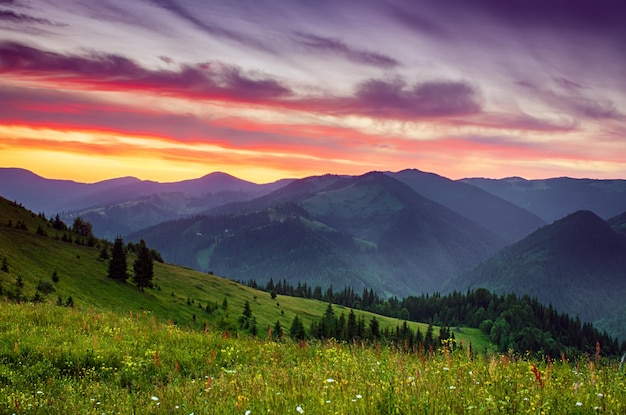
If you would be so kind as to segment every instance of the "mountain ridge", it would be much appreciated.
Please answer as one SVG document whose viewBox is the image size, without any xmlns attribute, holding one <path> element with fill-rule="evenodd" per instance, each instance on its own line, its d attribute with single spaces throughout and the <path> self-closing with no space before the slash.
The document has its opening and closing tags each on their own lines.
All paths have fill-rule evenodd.
<svg viewBox="0 0 626 415">
<path fill-rule="evenodd" d="M 626 180 L 620 179 L 578 179 L 565 177 L 529 180 L 515 177 L 502 179 L 489 179 L 479 178 L 461 179 L 460 182 L 471 184 L 533 213 L 548 223 L 550 223 L 578 210 L 591 210 L 603 219 L 608 219 L 621 213 L 626 209 Z"/>
<path fill-rule="evenodd" d="M 372 172 L 358 177 L 321 176 L 303 179 L 256 200 L 240 204 L 238 210 L 227 206 L 207 215 L 166 223 L 129 235 L 131 239 L 143 238 L 172 260 L 205 271 L 211 270 L 235 279 L 246 280 L 253 274 L 263 282 L 271 277 L 297 283 L 298 278 L 313 280 L 312 284 L 326 286 L 333 281 L 342 285 L 353 280 L 357 290 L 368 286 L 387 294 L 428 291 L 438 288 L 438 279 L 446 279 L 472 263 L 477 258 L 485 258 L 505 244 L 500 238 L 460 215 L 416 193 L 405 184 L 381 172 Z"/>
<path fill-rule="evenodd" d="M 579 315 L 582 320 L 596 323 L 624 310 L 623 299 L 626 294 L 626 238 L 614 231 L 608 223 L 591 211 L 578 211 L 539 229 L 520 241 L 505 248 L 495 255 L 454 280 L 449 289 L 472 289 L 483 287 L 497 293 L 513 292 L 517 294 L 535 297 L 544 304 L 552 304 L 557 308 L 573 315 Z M 626 338 L 626 326 L 623 321 L 620 337 Z"/>
</svg>

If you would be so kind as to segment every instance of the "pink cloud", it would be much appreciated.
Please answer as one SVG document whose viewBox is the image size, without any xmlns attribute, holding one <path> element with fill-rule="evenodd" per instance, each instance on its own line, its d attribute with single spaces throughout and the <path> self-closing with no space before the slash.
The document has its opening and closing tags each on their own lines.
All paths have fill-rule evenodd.
<svg viewBox="0 0 626 415">
<path fill-rule="evenodd" d="M 47 52 L 17 43 L 5 42 L 0 44 L 0 73 L 19 78 L 27 78 L 58 85 L 87 90 L 118 91 L 135 91 L 187 98 L 251 104 L 274 108 L 278 108 L 335 115 L 360 115 L 375 118 L 386 118 L 407 120 L 475 114 L 481 111 L 481 98 L 476 88 L 466 83 L 455 81 L 424 82 L 410 85 L 400 78 L 389 80 L 372 79 L 357 86 L 352 96 L 297 96 L 289 87 L 270 77 L 247 73 L 237 66 L 214 63 L 195 65 L 182 65 L 178 71 L 146 69 L 130 59 L 118 55 L 93 53 L 85 56 L 69 55 Z"/>
</svg>

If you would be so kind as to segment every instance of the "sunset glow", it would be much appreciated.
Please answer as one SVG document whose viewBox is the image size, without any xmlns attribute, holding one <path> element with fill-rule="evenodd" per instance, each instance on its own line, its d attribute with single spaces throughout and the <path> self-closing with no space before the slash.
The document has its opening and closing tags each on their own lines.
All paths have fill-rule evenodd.
<svg viewBox="0 0 626 415">
<path fill-rule="evenodd" d="M 561 176 L 603 178 L 626 178 L 626 10 L 620 1 L 570 1 L 566 9 L 557 1 L 401 1 L 283 2 L 264 0 L 252 3 L 189 0 L 91 1 L 4 0 L 0 4 L 0 167 L 22 167 L 45 177 L 92 182 L 125 175 L 166 182 L 199 177 L 216 170 L 259 183 L 326 173 L 359 174 L 374 170 L 423 169 L 455 179 L 474 176 L 543 178 Z"/>
</svg>

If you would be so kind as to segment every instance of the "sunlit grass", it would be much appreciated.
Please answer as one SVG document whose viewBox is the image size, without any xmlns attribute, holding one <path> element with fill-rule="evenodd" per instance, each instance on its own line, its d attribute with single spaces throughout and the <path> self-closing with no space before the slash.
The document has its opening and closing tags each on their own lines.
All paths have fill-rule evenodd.
<svg viewBox="0 0 626 415">
<path fill-rule="evenodd" d="M 63 413 L 98 414 L 130 413 L 181 414 L 333 414 L 496 413 L 569 414 L 598 412 L 619 414 L 626 413 L 626 375 L 618 370 L 618 363 L 592 357 L 582 357 L 575 361 L 539 361 L 526 356 L 471 354 L 464 346 L 452 352 L 441 350 L 432 354 L 406 353 L 389 347 L 323 342 L 296 343 L 286 339 L 280 344 L 263 338 L 238 337 L 215 331 L 192 331 L 161 323 L 149 313 L 129 313 L 122 317 L 114 313 L 72 309 L 45 304 L 2 304 L 0 311 L 0 413 L 33 414 Z"/>
</svg>

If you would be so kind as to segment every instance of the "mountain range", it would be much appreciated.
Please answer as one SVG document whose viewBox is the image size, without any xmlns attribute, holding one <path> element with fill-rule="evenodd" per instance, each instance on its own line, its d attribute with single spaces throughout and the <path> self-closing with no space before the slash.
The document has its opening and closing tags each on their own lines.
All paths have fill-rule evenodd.
<svg viewBox="0 0 626 415">
<path fill-rule="evenodd" d="M 165 221 L 203 212 L 213 207 L 236 201 L 253 199 L 278 189 L 292 180 L 286 179 L 266 184 L 258 184 L 242 180 L 221 172 L 215 172 L 196 179 L 167 183 L 161 183 L 129 177 L 118 178 L 90 184 L 64 180 L 46 179 L 27 170 L 14 168 L 0 168 L 0 195 L 23 204 L 31 210 L 44 213 L 50 216 L 59 214 L 64 221 L 71 222 L 77 215 L 92 223 L 96 236 L 111 239 Z"/>
<path fill-rule="evenodd" d="M 405 184 L 383 173 L 376 172 L 357 177 L 323 176 L 296 181 L 275 192 L 255 200 L 223 206 L 206 215 L 161 224 L 129 235 L 130 240 L 142 238 L 175 262 L 241 280 L 253 278 L 265 283 L 271 278 L 290 282 L 307 281 L 310 285 L 337 286 L 349 285 L 356 289 L 371 288 L 382 294 L 399 295 L 436 290 L 442 281 L 495 252 L 504 242 L 501 238 L 461 215 L 417 193 Z"/>
<path fill-rule="evenodd" d="M 626 180 L 612 180 L 578 179 L 565 177 L 535 180 L 528 180 L 518 177 L 511 177 L 498 180 L 481 178 L 473 178 L 460 180 L 464 183 L 471 184 L 533 213 L 548 223 L 562 218 L 578 210 L 588 210 L 592 211 L 603 219 L 609 219 L 624 212 L 626 204 Z"/>
<path fill-rule="evenodd" d="M 419 293 L 483 287 L 502 293 L 527 294 L 626 338 L 626 308 L 619 305 L 626 292 L 626 242 L 626 181 L 559 178 L 532 181 L 519 178 L 454 180 L 414 169 L 395 172 L 373 172 L 360 176 L 322 175 L 295 180 L 289 179 L 263 185 L 243 181 L 223 173 L 213 173 L 199 179 L 173 183 L 159 183 L 124 177 L 91 184 L 45 179 L 20 169 L 0 169 L 0 195 L 52 216 L 58 211 L 68 224 L 79 215 L 93 224 L 96 235 L 111 239 L 119 234 L 129 240 L 143 239 L 160 251 L 166 261 L 239 280 L 306 282 L 308 286 L 370 288 L 384 296 L 404 296 Z"/>
<path fill-rule="evenodd" d="M 591 211 L 578 211 L 537 230 L 522 240 L 503 249 L 495 255 L 450 282 L 448 290 L 461 290 L 482 287 L 499 294 L 515 293 L 519 295 L 528 295 L 571 315 L 577 315 L 584 321 L 591 321 L 599 327 L 607 328 L 626 339 L 626 321 L 619 317 L 621 327 L 615 327 L 615 316 L 626 316 L 626 237 L 616 232 L 609 224 Z"/>
</svg>

